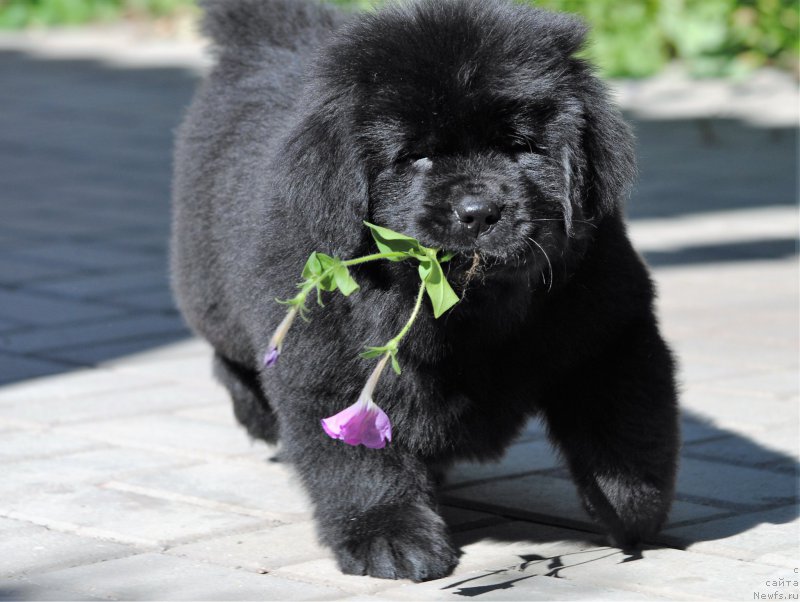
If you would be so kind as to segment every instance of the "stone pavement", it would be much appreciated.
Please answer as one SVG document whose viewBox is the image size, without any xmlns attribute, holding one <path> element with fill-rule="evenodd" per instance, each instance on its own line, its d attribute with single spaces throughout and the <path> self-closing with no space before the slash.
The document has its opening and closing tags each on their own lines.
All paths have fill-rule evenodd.
<svg viewBox="0 0 800 602">
<path fill-rule="evenodd" d="M 680 358 L 684 413 L 684 444 L 676 503 L 667 529 L 637 557 L 606 546 L 578 504 L 572 485 L 535 423 L 497 465 L 459 465 L 441 493 L 445 516 L 463 555 L 454 576 L 424 585 L 340 575 L 327 552 L 315 543 L 308 502 L 289 471 L 275 459 L 276 449 L 251 441 L 234 423 L 226 395 L 210 378 L 208 347 L 188 335 L 172 305 L 165 275 L 171 136 L 205 62 L 195 46 L 125 45 L 124 36 L 0 36 L 0 402 L 0 600 L 402 600 L 478 598 L 488 600 L 797 599 L 800 559 L 798 508 L 798 421 L 797 94 L 795 82 L 768 71 L 740 84 L 688 82 L 675 72 L 647 82 L 619 83 L 619 95 L 637 127 L 642 178 L 630 206 L 632 236 L 655 270 L 664 330 Z"/>
</svg>

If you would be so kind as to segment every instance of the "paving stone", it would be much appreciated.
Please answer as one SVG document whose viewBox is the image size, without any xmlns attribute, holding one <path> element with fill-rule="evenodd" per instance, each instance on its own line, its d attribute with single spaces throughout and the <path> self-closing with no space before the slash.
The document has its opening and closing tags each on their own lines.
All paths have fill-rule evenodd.
<svg viewBox="0 0 800 602">
<path fill-rule="evenodd" d="M 73 275 L 80 272 L 80 268 L 69 266 L 65 266 L 62 264 L 53 264 L 39 260 L 28 259 L 16 257 L 0 257 L 0 281 L 5 285 L 13 285 L 55 277 L 62 277 L 68 275 Z"/>
<path fill-rule="evenodd" d="M 771 505 L 783 505 L 797 502 L 797 484 L 794 479 L 769 471 L 729 465 L 688 458 L 682 458 L 678 476 L 677 489 L 679 498 L 689 501 L 702 500 L 728 507 L 753 510 Z"/>
<path fill-rule="evenodd" d="M 144 450 L 117 448 L 101 448 L 62 454 L 54 457 L 18 461 L 3 466 L 6 478 L 0 480 L 0 507 L 11 508 L 19 508 L 22 501 L 18 499 L 19 495 L 50 491 L 57 492 L 68 491 L 83 483 L 98 483 L 141 470 L 163 469 L 178 464 L 187 462 L 186 458 L 177 458 Z"/>
<path fill-rule="evenodd" d="M 452 532 L 458 532 L 490 525 L 498 524 L 510 520 L 502 516 L 485 512 L 480 512 L 458 507 L 445 505 L 439 508 L 439 512 L 446 522 L 448 529 Z"/>
<path fill-rule="evenodd" d="M 100 320 L 121 315 L 122 311 L 116 308 L 94 303 L 72 301 L 19 291 L 13 291 L 0 289 L 0 317 L 6 318 L 40 326 L 50 326 L 83 320 Z M 4 344 L 3 349 L 14 349 Z M 7 338 L 2 336 L 0 342 Z"/>
<path fill-rule="evenodd" d="M 121 271 L 117 269 L 104 273 L 59 279 L 53 279 L 26 286 L 30 290 L 47 293 L 53 293 L 78 298 L 100 298 L 117 295 L 133 291 L 150 290 L 154 289 L 163 290 L 168 290 L 166 267 L 142 270 L 129 270 Z"/>
<path fill-rule="evenodd" d="M 795 504 L 763 512 L 745 514 L 725 519 L 707 521 L 691 526 L 668 529 L 664 533 L 684 545 L 688 545 L 691 551 L 717 555 L 742 560 L 748 560 L 792 568 L 796 567 L 800 550 L 800 509 Z"/>
<path fill-rule="evenodd" d="M 292 581 L 269 575 L 260 575 L 166 555 L 150 553 L 46 573 L 31 577 L 32 582 L 46 587 L 67 589 L 79 587 L 81 591 L 98 597 L 129 600 L 329 600 L 344 597 L 344 592 L 330 588 Z"/>
<path fill-rule="evenodd" d="M 15 519 L 28 521 L 45 527 L 127 544 L 151 547 L 163 547 L 240 530 L 264 527 L 267 520 L 233 512 L 226 508 L 219 510 L 195 504 L 106 488 L 87 486 L 75 491 L 70 490 L 26 495 L 24 499 L 9 499 L 3 495 L 1 513 Z"/>
<path fill-rule="evenodd" d="M 215 391 L 203 394 L 194 389 L 188 389 L 175 384 L 166 384 L 150 387 L 138 387 L 128 391 L 120 388 L 116 391 L 83 396 L 73 396 L 67 399 L 57 399 L 42 401 L 33 404 L 27 401 L 6 403 L 1 405 L 0 413 L 5 416 L 26 421 L 50 425 L 73 423 L 118 418 L 135 415 L 164 413 L 177 409 L 202 405 L 215 401 Z"/>
<path fill-rule="evenodd" d="M 148 335 L 136 337 L 124 340 L 93 344 L 77 347 L 70 347 L 59 349 L 42 351 L 37 353 L 41 357 L 58 360 L 72 362 L 77 364 L 102 366 L 109 365 L 118 358 L 146 352 L 152 349 L 183 339 L 187 334 L 183 327 L 179 325 L 172 329 Z"/>
<path fill-rule="evenodd" d="M 138 551 L 133 547 L 57 531 L 35 525 L 28 524 L 24 528 L 4 533 L 0 541 L 0 576 L 5 577 L 35 573 L 60 567 L 73 566 L 130 555 Z"/>
<path fill-rule="evenodd" d="M 394 581 L 363 576 L 346 575 L 341 572 L 333 558 L 321 558 L 292 565 L 284 566 L 271 573 L 278 576 L 314 584 L 337 588 L 352 593 L 356 593 L 365 595 L 396 587 L 398 583 L 411 583 L 406 580 Z M 378 597 L 385 599 L 382 594 Z"/>
<path fill-rule="evenodd" d="M 585 584 L 575 580 L 569 580 L 549 577 L 545 575 L 529 575 L 513 569 L 492 574 L 476 573 L 463 576 L 461 584 L 449 583 L 443 586 L 440 582 L 431 582 L 420 585 L 410 585 L 381 592 L 380 599 L 417 600 L 459 600 L 465 597 L 497 601 L 521 601 L 583 600 L 600 601 L 625 600 L 674 600 L 675 598 L 622 590 L 610 586 L 600 587 L 594 584 Z"/>
<path fill-rule="evenodd" d="M 0 462 L 6 462 L 40 458 L 83 451 L 99 447 L 97 443 L 83 439 L 57 433 L 48 432 L 43 431 L 12 431 L 0 433 L 0 439 L 3 443 L 0 447 Z"/>
<path fill-rule="evenodd" d="M 121 389 L 128 390 L 163 384 L 168 381 L 153 379 L 147 379 L 140 376 L 100 369 L 77 369 L 68 373 L 45 377 L 5 386 L 0 389 L 0 413 L 2 413 L 2 405 L 25 403 L 32 405 L 53 400 L 61 401 L 107 393 L 112 393 Z"/>
<path fill-rule="evenodd" d="M 277 568 L 323 558 L 330 556 L 330 552 L 318 543 L 314 522 L 306 520 L 295 523 L 278 525 L 273 527 L 189 543 L 171 548 L 166 551 L 170 554 L 234 568 L 242 568 L 253 572 L 272 571 Z"/>
<path fill-rule="evenodd" d="M 269 456 L 268 446 L 262 442 L 248 439 L 243 429 L 236 430 L 224 425 L 219 425 L 200 420 L 192 420 L 186 417 L 166 415 L 146 415 L 117 420 L 104 421 L 100 424 L 78 424 L 63 427 L 63 432 L 109 443 L 153 450 L 165 453 L 189 457 L 216 459 L 231 456 Z"/>
<path fill-rule="evenodd" d="M 18 330 L 26 327 L 26 325 L 22 322 L 0 318 L 0 333 L 6 333 L 10 331 Z"/>
<path fill-rule="evenodd" d="M 309 518 L 311 504 L 296 478 L 287 467 L 274 463 L 240 460 L 223 462 L 209 462 L 186 467 L 139 474 L 118 480 L 126 484 L 147 488 L 149 494 L 154 496 L 175 494 L 211 500 L 280 519 L 296 520 Z"/>
<path fill-rule="evenodd" d="M 237 429 L 241 428 L 234 416 L 233 407 L 228 396 L 226 391 L 220 386 L 210 390 L 206 387 L 198 388 L 210 395 L 213 394 L 218 398 L 218 402 L 206 406 L 175 411 L 174 414 L 180 417 L 186 417 L 194 420 L 198 420 L 226 426 L 230 428 Z"/>
<path fill-rule="evenodd" d="M 685 412 L 690 412 L 693 417 L 709 423 L 715 423 L 720 434 L 735 434 L 743 436 L 757 436 L 765 430 L 775 431 L 777 425 L 796 425 L 800 417 L 800 397 L 780 397 L 765 389 L 757 394 L 741 391 L 734 393 L 713 383 L 702 385 L 689 386 L 680 398 Z"/>
<path fill-rule="evenodd" d="M 517 522 L 457 535 L 463 550 L 462 563 L 453 576 L 426 584 L 428 590 L 418 592 L 419 599 L 427 599 L 427 593 L 461 590 L 463 595 L 478 595 L 491 599 L 496 595 L 506 595 L 492 587 L 515 578 L 534 577 L 514 583 L 511 591 L 517 590 L 517 600 L 536 599 L 540 578 L 549 575 L 600 591 L 607 588 L 613 591 L 626 590 L 642 597 L 652 596 L 670 599 L 708 599 L 733 600 L 751 596 L 767 576 L 775 574 L 776 568 L 702 554 L 669 549 L 646 549 L 640 558 L 584 540 L 573 531 Z M 396 589 L 381 593 L 388 597 L 396 597 Z M 411 596 L 414 588 L 404 588 L 403 595 Z M 601 593 L 599 598 L 585 595 L 585 599 L 603 599 Z M 491 578 L 498 575 L 507 577 L 496 581 Z"/>
<path fill-rule="evenodd" d="M 0 385 L 31 378 L 63 372 L 74 368 L 74 366 L 66 363 L 14 355 L 0 352 Z"/>
<path fill-rule="evenodd" d="M 25 259 L 32 259 L 48 261 L 68 266 L 73 265 L 78 267 L 91 269 L 104 268 L 117 269 L 134 266 L 143 266 L 152 267 L 161 263 L 160 257 L 155 259 L 147 254 L 138 253 L 132 250 L 120 250 L 110 249 L 105 243 L 89 242 L 33 246 L 18 251 L 12 255 Z M 91 219 L 95 220 L 98 216 L 94 214 Z"/>
<path fill-rule="evenodd" d="M 539 470 L 555 468 L 561 465 L 550 444 L 546 441 L 539 440 L 533 442 L 516 444 L 510 447 L 501 461 L 497 463 L 460 463 L 453 467 L 447 474 L 447 485 L 453 485 L 466 483 L 472 481 L 531 472 Z"/>
<path fill-rule="evenodd" d="M 112 318 L 94 320 L 88 323 L 61 325 L 57 327 L 40 329 L 0 336 L 0 347 L 16 352 L 39 353 L 46 350 L 63 349 L 79 349 L 86 345 L 100 343 L 141 339 L 153 335 L 176 335 L 187 332 L 181 320 L 176 317 L 153 314 L 125 315 L 124 310 L 118 308 L 113 310 L 119 314 Z M 53 304 L 69 303 L 62 300 L 52 300 Z"/>
<path fill-rule="evenodd" d="M 127 293 L 123 296 L 110 296 L 105 298 L 117 304 L 134 309 L 139 309 L 153 311 L 160 311 L 164 312 L 177 310 L 176 304 L 172 294 L 168 289 L 158 289 L 140 292 L 133 292 Z"/>
<path fill-rule="evenodd" d="M 103 599 L 69 590 L 47 588 L 32 584 L 24 578 L 16 579 L 0 580 L 0 600 L 11 600 L 16 601 L 29 600 L 63 602 L 70 601 L 101 600 Z"/>
<path fill-rule="evenodd" d="M 505 513 L 553 524 L 558 524 L 596 531 L 601 528 L 592 522 L 580 504 L 575 487 L 570 480 L 544 475 L 534 475 L 487 482 L 479 485 L 449 490 L 445 497 L 446 501 L 452 499 L 458 504 L 477 503 L 476 509 Z M 676 500 L 669 517 L 669 524 L 680 523 L 690 520 L 703 519 L 724 514 L 729 514 L 730 510 L 724 507 L 717 507 L 709 503 L 695 503 L 689 500 Z"/>
<path fill-rule="evenodd" d="M 703 443 L 692 444 L 684 447 L 684 455 L 697 459 L 742 465 L 757 468 L 772 468 L 788 472 L 798 472 L 798 456 L 797 449 L 793 450 L 788 453 L 761 446 L 755 441 L 741 437 L 732 436 Z M 796 438 L 792 441 L 796 448 L 800 446 Z M 787 429 L 792 436 L 797 433 L 792 429 Z M 768 434 L 765 439 L 769 438 Z"/>
</svg>

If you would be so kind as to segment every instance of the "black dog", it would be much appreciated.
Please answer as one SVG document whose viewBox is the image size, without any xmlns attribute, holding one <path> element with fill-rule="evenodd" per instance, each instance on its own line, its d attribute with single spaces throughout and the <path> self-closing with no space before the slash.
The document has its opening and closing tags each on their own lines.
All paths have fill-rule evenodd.
<svg viewBox="0 0 800 602">
<path fill-rule="evenodd" d="M 607 528 L 615 545 L 630 546 L 659 530 L 672 500 L 679 442 L 673 361 L 653 314 L 653 288 L 646 269 L 625 235 L 622 206 L 635 172 L 630 133 L 587 64 L 573 56 L 585 37 L 584 27 L 572 18 L 498 0 L 428 0 L 350 18 L 323 6 L 298 0 L 210 0 L 204 27 L 216 42 L 218 63 L 194 101 L 177 143 L 173 255 L 174 286 L 185 318 L 216 350 L 216 373 L 231 392 L 237 417 L 253 436 L 280 442 L 311 494 L 322 540 L 333 549 L 343 572 L 390 578 L 431 579 L 447 575 L 458 561 L 433 500 L 437 471 L 459 458 L 496 459 L 532 415 L 541 415 L 573 475 L 588 512 Z M 381 451 L 349 446 L 326 436 L 319 422 L 354 402 L 375 363 L 357 357 L 364 345 L 381 345 L 398 331 L 410 312 L 419 282 L 411 262 L 366 264 L 353 271 L 362 291 L 348 298 L 331 294 L 324 311 L 313 310 L 310 323 L 296 321 L 276 367 L 261 366 L 272 333 L 286 312 L 274 299 L 291 297 L 307 256 L 316 250 L 346 259 L 375 251 L 363 219 L 414 236 L 424 244 L 456 252 L 447 276 L 464 299 L 438 321 L 428 305 L 401 347 L 402 376 L 385 373 L 374 398 L 394 422 L 394 440 Z"/>
</svg>

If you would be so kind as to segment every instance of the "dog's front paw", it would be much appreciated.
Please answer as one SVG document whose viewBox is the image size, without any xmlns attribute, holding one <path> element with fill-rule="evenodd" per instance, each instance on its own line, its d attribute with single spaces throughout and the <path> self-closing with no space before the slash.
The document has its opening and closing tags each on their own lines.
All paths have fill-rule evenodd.
<svg viewBox="0 0 800 602">
<path fill-rule="evenodd" d="M 457 555 L 449 540 L 443 520 L 432 510 L 424 506 L 382 506 L 348 518 L 347 524 L 337 529 L 339 540 L 334 542 L 329 539 L 343 573 L 390 579 L 409 579 L 417 582 L 440 578 L 449 575 L 457 564 Z"/>
</svg>

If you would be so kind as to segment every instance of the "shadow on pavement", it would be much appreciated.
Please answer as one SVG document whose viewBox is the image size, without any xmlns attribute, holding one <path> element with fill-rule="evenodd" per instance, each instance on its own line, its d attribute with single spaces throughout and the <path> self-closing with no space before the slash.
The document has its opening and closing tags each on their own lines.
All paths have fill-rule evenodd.
<svg viewBox="0 0 800 602">
<path fill-rule="evenodd" d="M 0 52 L 0 174 L 3 214 L 0 235 L 0 384 L 94 365 L 189 336 L 170 298 L 166 273 L 172 136 L 198 80 L 192 71 L 174 68 L 121 69 L 90 60 L 43 60 L 15 52 Z M 628 210 L 632 220 L 731 209 L 795 204 L 798 128 L 759 128 L 734 120 L 636 121 L 642 178 Z M 708 436 L 685 447 L 685 459 L 712 458 L 729 466 L 762 471 L 773 480 L 772 501 L 765 501 L 757 484 L 738 486 L 742 496 L 719 510 L 740 517 L 727 535 L 743 532 L 758 524 L 748 513 L 795 503 L 797 464 L 793 458 L 768 449 L 739 435 L 706 425 Z M 778 239 L 693 247 L 646 254 L 656 267 L 783 258 L 797 254 L 795 239 Z M 702 505 L 707 500 L 700 477 L 687 489 L 679 490 L 679 500 Z M 25 599 L 25 590 L 3 590 L 0 599 Z M 707 539 L 703 524 L 697 524 L 696 541 Z M 700 420 L 688 414 L 687 424 Z"/>
</svg>

